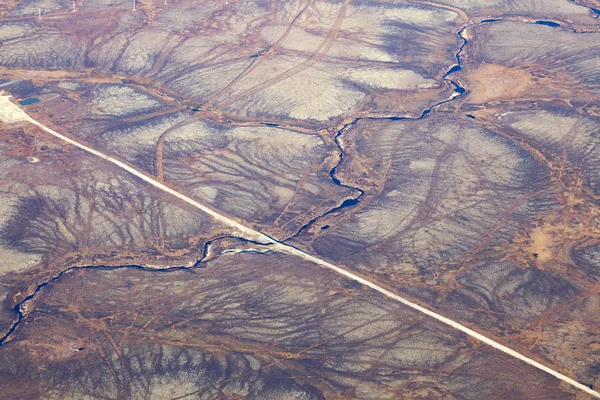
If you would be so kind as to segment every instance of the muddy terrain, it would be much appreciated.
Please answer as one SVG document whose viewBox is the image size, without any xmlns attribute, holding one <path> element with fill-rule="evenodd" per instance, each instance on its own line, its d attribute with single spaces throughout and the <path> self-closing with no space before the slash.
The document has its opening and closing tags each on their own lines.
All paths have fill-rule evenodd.
<svg viewBox="0 0 600 400">
<path fill-rule="evenodd" d="M 290 0 L 136 0 L 101 0 L 13 0 L 0 3 L 0 391 L 6 399 L 432 399 L 584 399 L 600 397 L 600 118 L 600 3 L 594 0 Z"/>
</svg>

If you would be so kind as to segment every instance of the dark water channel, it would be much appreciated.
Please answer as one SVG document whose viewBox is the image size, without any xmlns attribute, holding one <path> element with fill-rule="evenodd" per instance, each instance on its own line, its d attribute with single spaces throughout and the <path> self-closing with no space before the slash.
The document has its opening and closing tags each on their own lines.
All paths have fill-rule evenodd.
<svg viewBox="0 0 600 400">
<path fill-rule="evenodd" d="M 359 204 L 364 194 L 362 189 L 343 184 L 336 176 L 337 169 L 343 162 L 345 153 L 340 141 L 344 132 L 352 128 L 355 124 L 364 119 L 371 120 L 389 120 L 393 121 L 404 120 L 420 120 L 427 116 L 434 108 L 451 101 L 467 91 L 457 82 L 450 79 L 449 76 L 454 73 L 462 69 L 460 54 L 469 41 L 462 36 L 467 27 L 463 27 L 456 35 L 461 39 L 462 43 L 455 55 L 456 63 L 448 69 L 442 78 L 447 81 L 454 87 L 455 95 L 450 98 L 439 102 L 431 106 L 423 111 L 420 116 L 414 118 L 408 117 L 373 117 L 357 118 L 351 122 L 343 126 L 335 135 L 335 142 L 340 152 L 338 163 L 330 170 L 329 174 L 334 184 L 347 188 L 352 189 L 358 193 L 356 197 L 344 200 L 340 205 L 314 218 L 301 227 L 297 233 L 282 242 L 286 242 L 299 236 L 320 219 L 326 216 L 346 208 L 355 206 Z M 329 229 L 330 225 L 324 225 L 321 230 Z"/>
</svg>

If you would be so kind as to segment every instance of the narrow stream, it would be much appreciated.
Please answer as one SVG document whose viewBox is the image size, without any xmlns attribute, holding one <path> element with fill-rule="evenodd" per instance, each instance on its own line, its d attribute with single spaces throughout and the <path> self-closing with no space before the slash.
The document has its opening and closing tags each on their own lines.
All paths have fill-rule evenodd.
<svg viewBox="0 0 600 400">
<path fill-rule="evenodd" d="M 463 41 L 455 55 L 456 63 L 441 77 L 454 87 L 454 94 L 449 98 L 434 104 L 422 112 L 420 116 L 416 117 L 370 117 L 356 118 L 351 122 L 344 125 L 336 134 L 334 140 L 340 152 L 338 163 L 330 170 L 329 174 L 334 184 L 346 188 L 350 188 L 358 192 L 358 195 L 354 198 L 344 200 L 340 205 L 314 218 L 305 224 L 292 236 L 282 241 L 284 243 L 298 237 L 320 219 L 344 208 L 355 206 L 359 204 L 364 194 L 362 189 L 344 184 L 336 177 L 337 168 L 342 164 L 344 156 L 344 150 L 340 142 L 340 140 L 344 132 L 352 128 L 355 124 L 364 119 L 369 120 L 389 120 L 393 121 L 406 120 L 420 120 L 427 116 L 434 108 L 451 101 L 462 95 L 467 90 L 448 77 L 454 73 L 460 71 L 462 67 L 460 55 L 469 41 L 463 35 L 467 28 L 465 25 L 456 35 Z M 321 230 L 329 229 L 329 225 L 324 225 Z"/>
<path fill-rule="evenodd" d="M 300 228 L 296 234 L 281 242 L 284 243 L 298 236 L 320 219 L 328 215 L 344 208 L 357 206 L 365 192 L 362 189 L 343 184 L 336 176 L 337 168 L 342 164 L 344 156 L 344 150 L 340 142 L 343 133 L 363 119 L 378 120 L 421 120 L 436 107 L 453 100 L 464 93 L 465 89 L 456 82 L 449 79 L 448 76 L 462 69 L 460 55 L 468 41 L 462 36 L 467 27 L 463 27 L 457 34 L 463 42 L 455 56 L 457 62 L 441 77 L 454 87 L 455 94 L 450 98 L 437 103 L 424 110 L 420 116 L 415 118 L 407 117 L 373 117 L 357 118 L 342 127 L 335 135 L 335 142 L 340 151 L 338 163 L 330 170 L 329 174 L 334 184 L 354 190 L 358 193 L 356 197 L 345 200 L 338 206 L 313 219 Z M 136 265 L 114 266 L 74 266 L 63 271 L 46 281 L 36 286 L 34 291 L 13 307 L 13 311 L 18 315 L 17 319 L 4 336 L 0 338 L 0 347 L 4 344 L 16 330 L 25 317 L 22 308 L 24 304 L 31 300 L 47 285 L 58 280 L 65 274 L 73 270 L 86 269 L 99 269 L 103 270 L 122 269 L 135 269 L 139 270 L 166 273 L 179 270 L 188 270 L 192 268 L 199 268 L 207 256 L 210 245 L 217 240 L 223 239 L 226 237 L 219 237 L 205 243 L 203 257 L 191 266 L 179 266 L 163 268 L 153 268 Z M 252 242 L 246 239 L 234 237 L 243 241 Z M 321 229 L 328 229 L 327 224 Z"/>
<path fill-rule="evenodd" d="M 307 229 L 311 226 L 318 220 L 341 209 L 353 206 L 359 203 L 360 199 L 364 193 L 362 189 L 343 184 L 336 176 L 337 169 L 343 161 L 344 151 L 340 141 L 342 134 L 353 126 L 363 118 L 357 118 L 343 126 L 336 134 L 334 139 L 335 143 L 339 150 L 338 163 L 330 170 L 329 174 L 332 180 L 336 185 L 352 189 L 358 192 L 358 194 L 355 198 L 346 199 L 338 206 L 329 210 L 326 212 L 314 218 L 305 224 L 292 236 L 282 241 L 284 243 L 299 236 Z M 329 225 L 324 225 L 321 230 L 329 229 Z"/>
<path fill-rule="evenodd" d="M 159 269 L 135 265 L 125 265 L 123 266 L 77 266 L 71 267 L 61 272 L 57 275 L 46 281 L 36 286 L 34 291 L 13 307 L 13 311 L 18 315 L 17 319 L 6 333 L 0 340 L 0 346 L 2 346 L 10 337 L 15 331 L 24 318 L 24 315 L 22 311 L 22 306 L 26 303 L 31 300 L 46 286 L 60 279 L 65 274 L 73 270 L 92 269 L 108 270 L 121 269 L 133 269 L 157 272 L 170 272 L 178 270 L 186 270 L 191 267 L 179 266 Z"/>
<path fill-rule="evenodd" d="M 22 310 L 24 304 L 31 300 L 46 286 L 58 280 L 67 273 L 74 270 L 98 269 L 101 270 L 132 269 L 150 272 L 166 273 L 178 271 L 202 268 L 205 261 L 209 253 L 210 245 L 217 241 L 228 238 L 232 238 L 246 242 L 265 246 L 265 244 L 234 236 L 222 236 L 208 241 L 204 244 L 203 257 L 195 262 L 192 266 L 179 266 L 160 268 L 156 268 L 137 265 L 107 266 L 97 265 L 74 266 L 64 270 L 46 281 L 36 286 L 34 291 L 13 307 L 13 311 L 17 314 L 17 319 L 9 329 L 5 335 L 0 338 L 0 348 L 8 340 L 18 327 L 23 320 L 25 316 Z"/>
</svg>

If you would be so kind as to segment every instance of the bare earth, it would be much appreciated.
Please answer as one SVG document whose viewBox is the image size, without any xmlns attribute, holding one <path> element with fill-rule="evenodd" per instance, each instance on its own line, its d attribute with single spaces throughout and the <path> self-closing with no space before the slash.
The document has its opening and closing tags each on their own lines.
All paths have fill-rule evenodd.
<svg viewBox="0 0 600 400">
<path fill-rule="evenodd" d="M 600 398 L 600 206 L 600 83 L 600 3 L 578 0 L 319 1 L 137 1 L 135 12 L 130 0 L 89 0 L 72 2 L 53 0 L 17 0 L 0 5 L 0 337 L 0 391 L 6 399 L 400 399 L 577 399 Z"/>
</svg>

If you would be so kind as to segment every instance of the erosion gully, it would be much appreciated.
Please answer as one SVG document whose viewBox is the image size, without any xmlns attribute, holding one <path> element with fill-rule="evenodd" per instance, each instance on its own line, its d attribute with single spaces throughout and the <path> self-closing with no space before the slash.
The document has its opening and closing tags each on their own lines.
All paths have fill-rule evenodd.
<svg viewBox="0 0 600 400">
<path fill-rule="evenodd" d="M 326 216 L 345 208 L 357 206 L 364 194 L 363 189 L 344 184 L 336 177 L 337 168 L 343 163 L 345 153 L 340 140 L 344 132 L 350 129 L 361 120 L 388 120 L 392 121 L 403 120 L 420 120 L 427 116 L 433 109 L 453 100 L 464 93 L 465 89 L 448 77 L 453 73 L 462 69 L 460 54 L 469 41 L 462 35 L 468 27 L 464 26 L 457 34 L 462 41 L 461 46 L 455 54 L 456 63 L 441 77 L 454 87 L 454 94 L 448 99 L 438 102 L 426 109 L 417 117 L 364 117 L 356 118 L 337 131 L 334 139 L 339 151 L 338 163 L 330 170 L 329 174 L 334 184 L 352 189 L 358 193 L 354 198 L 344 200 L 340 205 L 316 217 L 301 227 L 297 233 L 283 241 L 284 243 L 299 236 L 319 220 Z M 0 340 L 0 347 L 4 345 L 10 338 L 24 319 L 25 315 L 22 310 L 24 305 L 35 297 L 43 288 L 60 279 L 66 274 L 74 270 L 97 269 L 103 270 L 132 269 L 162 273 L 200 268 L 207 258 L 209 250 L 211 244 L 227 237 L 219 237 L 205 243 L 203 257 L 191 266 L 178 266 L 163 268 L 155 268 L 138 265 L 108 266 L 96 266 L 92 265 L 74 266 L 64 270 L 51 278 L 37 285 L 34 291 L 13 307 L 13 311 L 17 314 L 17 319 Z M 229 237 L 264 246 L 262 243 L 256 243 L 243 238 L 231 236 Z"/>
<path fill-rule="evenodd" d="M 114 266 L 92 265 L 74 266 L 62 271 L 44 282 L 37 285 L 33 292 L 13 307 L 13 311 L 17 314 L 17 319 L 9 329 L 5 335 L 0 338 L 0 347 L 2 347 L 15 331 L 23 320 L 25 316 L 22 310 L 24 305 L 35 297 L 43 288 L 60 279 L 66 274 L 72 271 L 77 270 L 97 269 L 106 271 L 110 270 L 125 269 L 131 269 L 149 272 L 164 273 L 168 273 L 176 271 L 188 271 L 194 269 L 205 267 L 205 263 L 208 261 L 210 246 L 217 241 L 229 238 L 232 238 L 243 242 L 250 243 L 262 246 L 268 246 L 263 243 L 261 243 L 235 236 L 221 236 L 214 239 L 207 241 L 204 246 L 202 258 L 193 263 L 191 266 L 177 266 L 161 268 L 143 266 L 141 265 L 128 265 Z"/>
<path fill-rule="evenodd" d="M 361 120 L 388 120 L 392 121 L 409 120 L 420 120 L 426 117 L 433 109 L 451 101 L 464 94 L 465 90 L 459 83 L 450 79 L 450 75 L 461 70 L 462 66 L 460 56 L 468 41 L 464 36 L 467 26 L 465 26 L 456 34 L 463 42 L 455 54 L 456 64 L 450 67 L 441 78 L 450 83 L 454 89 L 453 95 L 449 98 L 434 104 L 423 111 L 419 117 L 359 117 L 344 125 L 336 134 L 334 139 L 339 151 L 338 163 L 330 170 L 329 174 L 334 184 L 346 188 L 353 189 L 357 194 L 354 198 L 346 199 L 338 206 L 314 218 L 301 227 L 298 232 L 283 241 L 284 243 L 298 237 L 318 221 L 324 217 L 343 209 L 356 206 L 361 200 L 365 192 L 361 188 L 343 184 L 336 176 L 337 170 L 343 162 L 345 152 L 340 141 L 344 132 L 350 129 Z M 324 230 L 330 228 L 327 224 L 320 229 Z"/>
</svg>

